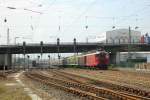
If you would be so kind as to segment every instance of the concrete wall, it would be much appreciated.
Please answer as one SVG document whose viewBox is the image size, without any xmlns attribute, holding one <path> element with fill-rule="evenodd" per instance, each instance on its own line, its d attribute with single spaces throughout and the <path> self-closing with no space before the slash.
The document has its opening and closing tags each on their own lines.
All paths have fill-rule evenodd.
<svg viewBox="0 0 150 100">
<path fill-rule="evenodd" d="M 120 52 L 115 52 L 117 53 L 110 54 L 110 64 L 119 64 L 120 62 Z"/>
<path fill-rule="evenodd" d="M 132 59 L 141 58 L 146 58 L 148 63 L 150 62 L 150 52 L 130 52 L 130 55 Z M 128 52 L 120 52 L 120 55 L 118 52 L 116 55 L 116 62 L 119 63 L 120 61 L 123 62 L 127 61 L 128 57 Z"/>
<path fill-rule="evenodd" d="M 3 54 L 1 55 L 0 56 L 0 69 L 4 69 L 3 68 L 5 65 L 6 69 L 10 69 L 12 64 L 12 55 L 10 54 Z"/>
<path fill-rule="evenodd" d="M 112 54 L 110 54 L 110 64 L 116 64 L 116 54 L 114 53 Z"/>
</svg>

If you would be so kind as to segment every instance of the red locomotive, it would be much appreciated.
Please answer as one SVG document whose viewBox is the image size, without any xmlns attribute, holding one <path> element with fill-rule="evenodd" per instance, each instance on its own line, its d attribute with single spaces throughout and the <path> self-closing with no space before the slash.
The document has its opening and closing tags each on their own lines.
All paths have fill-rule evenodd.
<svg viewBox="0 0 150 100">
<path fill-rule="evenodd" d="M 99 51 L 99 52 L 88 54 L 78 57 L 79 58 L 78 63 L 78 65 L 83 66 L 83 65 L 87 67 L 94 67 L 102 69 L 107 69 L 107 67 L 109 63 L 109 54 L 107 52 L 103 51 Z"/>
<path fill-rule="evenodd" d="M 96 51 L 98 52 L 83 55 L 77 56 L 74 58 L 75 57 L 70 58 L 72 57 L 65 59 L 64 63 L 65 61 L 64 65 L 70 65 L 68 66 L 72 65 L 77 66 L 88 67 L 92 68 L 107 69 L 108 68 L 109 60 L 109 53 L 108 53 L 104 51 Z M 74 59 L 74 63 L 73 61 Z"/>
</svg>

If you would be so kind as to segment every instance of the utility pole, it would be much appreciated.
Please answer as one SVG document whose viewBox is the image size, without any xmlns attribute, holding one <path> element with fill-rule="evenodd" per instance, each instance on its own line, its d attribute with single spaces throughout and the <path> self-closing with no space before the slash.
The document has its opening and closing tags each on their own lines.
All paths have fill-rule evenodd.
<svg viewBox="0 0 150 100">
<path fill-rule="evenodd" d="M 42 59 L 43 53 L 43 41 L 40 42 L 41 50 L 41 62 L 43 63 Z M 44 69 L 43 67 L 42 69 Z"/>
<path fill-rule="evenodd" d="M 131 44 L 131 27 L 129 25 L 129 44 Z"/>
<path fill-rule="evenodd" d="M 14 67 L 15 69 L 16 65 L 18 66 L 18 64 L 16 64 L 16 61 L 19 59 L 16 59 L 16 54 L 14 54 Z M 17 38 L 21 38 L 19 37 L 15 37 L 14 39 L 14 43 L 16 46 L 16 42 Z"/>
<path fill-rule="evenodd" d="M 8 57 L 9 59 L 8 55 L 8 51 L 7 49 L 7 53 L 5 57 L 5 63 L 4 67 L 6 67 L 7 65 L 7 68 L 9 64 L 8 63 Z M 7 32 L 7 45 L 9 45 L 9 29 L 7 25 L 6 24 Z M 7 19 L 5 17 L 4 22 L 5 23 L 7 23 Z M 5 69 L 6 68 L 4 68 L 4 69 Z"/>
<path fill-rule="evenodd" d="M 88 23 L 87 22 L 88 16 L 85 16 L 85 21 L 86 25 L 85 26 L 86 34 L 88 34 Z M 86 41 L 88 44 L 88 38 L 87 36 Z"/>
<path fill-rule="evenodd" d="M 39 68 L 40 63 L 39 65 L 40 61 L 40 56 L 37 56 L 38 60 L 38 64 L 37 64 Z"/>
<path fill-rule="evenodd" d="M 126 67 L 129 67 L 129 63 L 130 61 L 129 60 L 131 57 L 130 51 L 131 47 L 131 27 L 129 25 L 129 35 L 128 48 L 128 59 L 127 64 L 128 66 Z"/>
<path fill-rule="evenodd" d="M 26 53 L 26 42 L 23 42 L 23 49 L 24 61 L 24 70 L 26 69 L 25 65 L 26 67 L 26 61 L 25 57 Z"/>
<path fill-rule="evenodd" d="M 77 64 L 77 62 L 76 55 L 77 57 L 76 52 L 77 54 L 76 47 L 76 38 L 73 39 L 74 45 L 74 56 L 75 64 Z"/>
<path fill-rule="evenodd" d="M 7 45 L 9 45 L 9 29 L 7 25 Z M 7 19 L 5 17 L 4 22 L 7 23 Z"/>
<path fill-rule="evenodd" d="M 58 58 L 59 62 L 58 66 L 60 66 L 60 40 L 61 39 L 57 38 L 57 46 Z"/>
<path fill-rule="evenodd" d="M 7 28 L 7 44 L 8 46 L 10 42 L 9 39 L 9 28 Z"/>
<path fill-rule="evenodd" d="M 30 59 L 29 61 L 30 56 L 28 55 L 27 54 L 28 62 L 28 72 L 29 70 L 29 63 Z"/>
</svg>

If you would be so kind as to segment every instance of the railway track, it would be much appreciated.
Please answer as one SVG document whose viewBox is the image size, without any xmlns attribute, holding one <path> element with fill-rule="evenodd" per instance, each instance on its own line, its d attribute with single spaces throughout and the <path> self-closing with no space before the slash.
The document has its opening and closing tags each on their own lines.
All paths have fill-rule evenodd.
<svg viewBox="0 0 150 100">
<path fill-rule="evenodd" d="M 7 78 L 8 75 L 15 72 L 16 71 L 8 70 L 6 71 L 0 71 L 0 77 L 3 78 Z"/>
<path fill-rule="evenodd" d="M 144 100 L 138 97 L 127 94 L 122 94 L 124 93 L 118 92 L 113 90 L 100 87 L 95 86 L 93 85 L 75 82 L 68 81 L 55 78 L 46 76 L 41 73 L 33 72 L 29 72 L 31 73 L 26 73 L 25 75 L 30 78 L 37 81 L 47 85 L 51 85 L 64 90 L 68 92 L 70 92 L 74 94 L 76 94 L 80 96 L 85 97 L 92 100 Z"/>
<path fill-rule="evenodd" d="M 0 78 L 6 78 L 6 76 L 2 73 L 0 73 Z"/>
<path fill-rule="evenodd" d="M 52 72 L 56 75 L 58 75 L 62 77 L 62 76 L 69 79 L 70 80 L 72 80 L 79 83 L 90 84 L 90 83 L 95 85 L 98 86 L 103 87 L 116 91 L 120 92 L 122 94 L 131 96 L 137 98 L 144 100 L 150 100 L 150 92 L 143 90 L 127 86 L 120 85 L 107 82 L 105 82 L 97 80 L 92 79 L 85 77 L 84 77 L 77 75 L 73 74 L 60 71 L 56 70 L 58 71 L 53 70 Z M 86 82 L 86 83 L 81 81 L 80 79 L 79 81 L 79 78 L 84 80 L 88 80 L 90 82 Z"/>
</svg>

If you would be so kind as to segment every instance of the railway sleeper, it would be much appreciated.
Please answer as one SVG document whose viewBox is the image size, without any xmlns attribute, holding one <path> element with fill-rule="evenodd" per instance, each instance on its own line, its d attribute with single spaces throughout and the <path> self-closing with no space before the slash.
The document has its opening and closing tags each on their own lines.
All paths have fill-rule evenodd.
<svg viewBox="0 0 150 100">
<path fill-rule="evenodd" d="M 72 86 L 75 86 L 79 88 L 86 89 L 86 90 L 91 92 L 94 93 L 99 92 L 97 91 L 95 90 L 99 90 L 98 89 L 90 85 L 87 86 L 84 84 L 85 85 L 81 84 L 76 84 L 76 86 L 73 82 L 74 85 Z M 71 87 L 72 85 L 71 84 L 73 83 L 70 83 Z M 89 88 L 89 86 L 90 86 L 90 87 Z M 111 93 L 111 92 L 110 91 L 110 93 Z M 118 97 L 118 94 L 117 95 Z"/>
<path fill-rule="evenodd" d="M 123 91 L 128 91 L 130 93 L 138 95 L 145 97 L 150 98 L 150 93 L 149 93 L 145 91 L 139 90 L 141 89 L 136 89 L 125 87 L 118 87 L 118 90 Z"/>
<path fill-rule="evenodd" d="M 63 83 L 65 83 L 71 87 L 73 87 L 76 88 L 77 86 L 78 88 L 82 88 L 83 89 L 83 88 L 88 91 L 92 92 L 93 93 L 96 90 L 98 89 L 94 87 L 90 87 L 85 85 L 83 85 L 84 84 L 80 85 L 80 84 L 74 84 L 74 83 L 67 82 L 65 81 Z M 121 100 L 123 99 L 126 100 L 126 99 L 124 99 L 125 97 L 121 96 L 120 97 L 118 96 L 118 94 L 115 93 L 112 93 L 112 91 L 109 91 L 109 92 L 105 90 L 106 92 L 102 92 L 105 93 L 106 95 L 113 95 L 115 98 L 118 98 L 119 97 L 119 98 L 123 98 Z M 56 79 L 54 79 L 55 81 Z M 134 98 L 133 100 L 135 100 Z M 62 81 L 62 80 L 59 80 Z M 101 92 L 101 91 L 98 91 Z M 96 91 L 96 92 L 98 92 Z M 57 81 L 58 81 L 58 80 Z M 103 91 L 103 90 L 102 90 Z M 97 93 L 96 93 L 97 94 Z M 127 98 L 127 97 L 126 97 Z"/>
<path fill-rule="evenodd" d="M 40 79 L 40 80 L 37 78 L 35 79 L 38 80 L 42 82 L 45 83 L 47 81 L 44 81 Z M 34 78 L 35 77 L 29 76 L 30 78 Z M 71 91 L 74 93 L 75 93 L 75 91 Z M 59 87 L 59 89 L 60 89 L 60 88 Z M 83 96 L 83 95 L 82 94 L 82 96 Z"/>
<path fill-rule="evenodd" d="M 66 91 L 70 92 L 74 94 L 78 94 L 80 96 L 90 98 L 92 100 L 109 100 L 101 97 L 99 97 L 95 96 L 87 92 L 83 91 L 79 90 L 81 91 L 71 88 L 67 88 L 53 83 L 48 82 L 45 80 L 44 80 L 30 76 L 28 75 L 29 78 L 36 80 L 43 83 L 47 85 L 52 85 L 60 89 L 62 89 Z"/>
<path fill-rule="evenodd" d="M 146 91 L 133 88 L 130 87 L 130 88 L 127 86 L 118 85 L 106 82 L 104 82 L 97 80 L 91 79 L 86 77 L 78 76 L 80 75 L 75 75 L 73 74 L 60 71 L 59 70 L 59 74 L 66 75 L 68 77 L 67 75 L 71 76 L 76 77 L 87 79 L 91 81 L 95 81 L 93 82 L 101 85 L 102 85 L 106 87 L 108 87 L 115 90 L 124 91 L 134 94 L 149 98 L 150 98 L 150 93 Z"/>
</svg>

